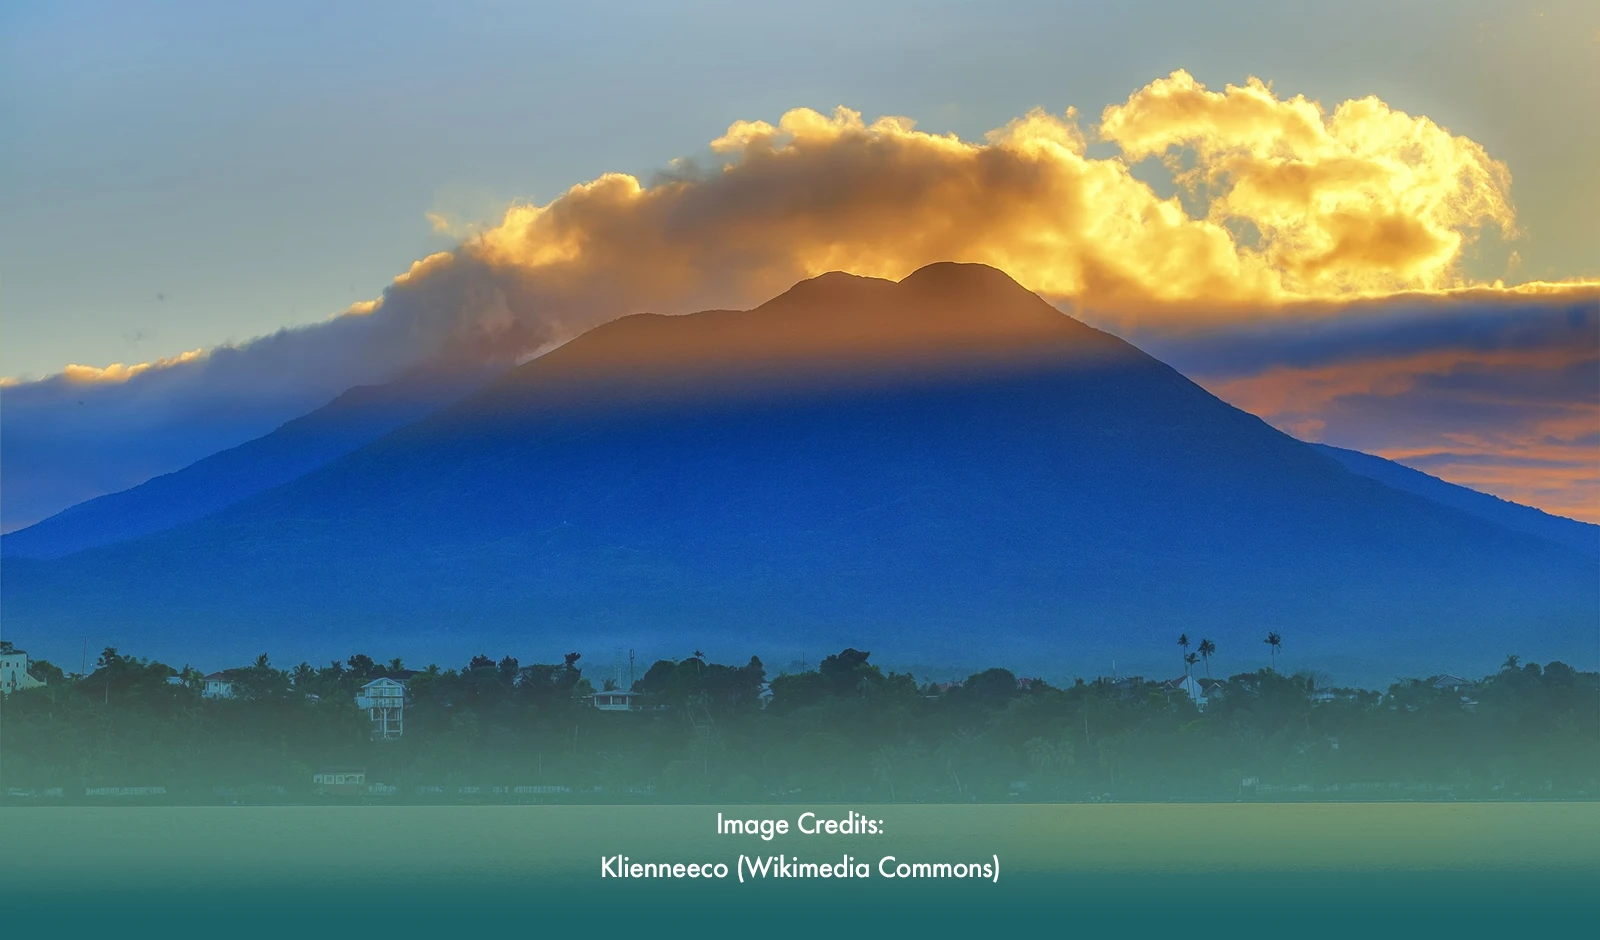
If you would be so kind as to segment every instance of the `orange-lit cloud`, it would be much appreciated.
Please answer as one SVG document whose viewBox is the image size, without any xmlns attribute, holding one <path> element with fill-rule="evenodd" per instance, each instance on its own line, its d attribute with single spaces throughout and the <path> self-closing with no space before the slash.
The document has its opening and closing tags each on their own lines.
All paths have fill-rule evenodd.
<svg viewBox="0 0 1600 940">
<path fill-rule="evenodd" d="M 151 369 L 165 369 L 195 361 L 206 355 L 206 350 L 197 348 L 174 356 L 136 364 L 113 363 L 104 367 L 75 364 L 70 364 L 63 369 L 62 378 L 73 383 L 123 382 Z"/>
<path fill-rule="evenodd" d="M 1585 304 L 1539 318 L 1545 323 L 1513 323 L 1491 342 L 1481 334 L 1421 350 L 1387 352 L 1381 339 L 1366 350 L 1312 363 L 1271 365 L 1257 372 L 1199 378 L 1211 392 L 1303 439 L 1335 443 L 1393 459 L 1450 481 L 1576 519 L 1600 521 L 1600 304 L 1594 297 Z"/>
<path fill-rule="evenodd" d="M 938 260 L 976 261 L 1000 267 L 1034 290 L 1109 315 L 1160 312 L 1192 318 L 1201 307 L 1228 318 L 1304 302 L 1454 290 L 1561 291 L 1568 285 L 1473 285 L 1459 270 L 1464 248 L 1486 228 L 1515 235 L 1509 171 L 1476 142 L 1371 98 L 1343 102 L 1330 112 L 1302 97 L 1282 99 L 1258 79 L 1212 92 L 1180 70 L 1104 110 L 1098 129 L 1083 130 L 1076 113 L 1031 112 L 973 142 L 921 131 L 906 117 L 867 120 L 851 109 L 789 111 L 776 122 L 738 121 L 710 145 L 717 164 L 707 169 L 684 163 L 653 184 L 616 172 L 572 188 L 546 205 L 514 205 L 499 223 L 466 240 L 457 254 L 568 289 L 606 278 L 617 302 L 666 310 L 753 303 L 804 277 L 832 270 L 895 278 Z M 1153 155 L 1165 157 L 1205 211 L 1191 213 L 1177 196 L 1162 198 L 1131 169 Z M 1088 155 L 1091 133 L 1120 148 L 1107 158 Z"/>
<path fill-rule="evenodd" d="M 1217 224 L 1246 223 L 1258 233 L 1258 246 L 1237 245 L 1249 266 L 1264 265 L 1275 297 L 1324 297 L 1462 286 L 1456 267 L 1463 245 L 1487 223 L 1514 234 L 1509 170 L 1476 142 L 1450 133 L 1425 117 L 1412 117 L 1373 97 L 1343 102 L 1330 114 L 1304 96 L 1282 101 L 1259 79 L 1214 93 L 1181 70 L 1136 92 L 1126 104 L 1105 109 L 1100 134 L 1119 145 L 1126 159 L 1136 160 L 1186 148 L 1194 152 L 1194 166 L 1177 174 L 1191 189 L 1207 193 L 1207 220 Z"/>
<path fill-rule="evenodd" d="M 1256 375 L 1223 381 L 1210 385 L 1211 392 L 1248 411 L 1261 416 L 1310 416 L 1343 398 L 1354 396 L 1393 397 L 1410 392 L 1429 378 L 1489 373 L 1512 369 L 1560 369 L 1596 358 L 1594 353 L 1585 356 L 1571 349 L 1544 349 L 1479 351 L 1446 349 L 1393 358 L 1378 358 L 1304 368 L 1277 366 Z M 1600 402 L 1574 404 L 1595 416 L 1595 429 L 1600 429 Z M 1497 404 L 1506 401 L 1502 396 L 1494 397 Z"/>
</svg>

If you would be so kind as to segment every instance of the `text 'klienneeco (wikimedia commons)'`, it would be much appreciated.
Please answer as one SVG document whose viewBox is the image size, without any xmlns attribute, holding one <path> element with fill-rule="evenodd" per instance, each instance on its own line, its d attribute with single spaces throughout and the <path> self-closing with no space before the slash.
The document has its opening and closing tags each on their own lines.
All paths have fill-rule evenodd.
<svg viewBox="0 0 1600 940">
<path fill-rule="evenodd" d="M 741 854 L 729 861 L 705 859 L 686 861 L 656 858 L 639 860 L 622 853 L 601 856 L 599 876 L 603 879 L 736 879 L 740 882 L 793 879 L 962 879 L 998 882 L 1000 874 L 999 855 L 951 861 L 908 860 L 887 853 L 872 861 L 843 853 L 820 861 L 787 852 L 762 855 Z M 833 818 L 809 810 L 790 820 L 786 818 L 736 819 L 717 813 L 716 835 L 751 836 L 769 843 L 788 836 L 819 836 L 876 837 L 886 835 L 885 822 L 851 811 L 841 818 Z"/>
</svg>

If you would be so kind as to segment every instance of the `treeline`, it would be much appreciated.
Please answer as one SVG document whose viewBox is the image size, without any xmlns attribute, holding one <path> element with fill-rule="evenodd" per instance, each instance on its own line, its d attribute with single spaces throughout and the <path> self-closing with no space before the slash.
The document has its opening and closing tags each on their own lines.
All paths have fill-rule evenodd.
<svg viewBox="0 0 1600 940">
<path fill-rule="evenodd" d="M 69 795 L 91 787 L 165 786 L 174 798 L 202 801 L 251 788 L 280 788 L 291 799 L 310 797 L 314 772 L 358 770 L 401 793 L 456 792 L 463 786 L 569 788 L 572 799 L 631 801 L 918 801 L 1137 799 L 1232 799 L 1300 787 L 1320 799 L 1394 794 L 1486 798 L 1580 798 L 1600 794 L 1600 673 L 1509 660 L 1499 672 L 1472 683 L 1437 678 L 1398 681 L 1385 692 L 1318 689 L 1311 677 L 1265 669 L 1212 683 L 1204 710 L 1172 683 L 1100 679 L 1059 687 L 994 668 L 939 687 L 876 667 L 866 652 L 846 649 L 807 671 L 768 677 L 760 660 L 725 666 L 699 656 L 655 663 L 633 686 L 637 711 L 609 712 L 594 709 L 577 653 L 551 665 L 477 656 L 462 668 L 413 670 L 360 655 L 319 668 L 276 669 L 266 657 L 232 674 L 232 699 L 205 699 L 201 675 L 106 649 L 88 676 L 69 676 L 44 663 L 32 670 L 46 685 L 13 693 L 0 706 L 0 786 L 17 793 L 60 786 Z M 373 742 L 368 714 L 353 703 L 361 686 L 382 675 L 402 678 L 408 689 L 401 739 Z"/>
</svg>

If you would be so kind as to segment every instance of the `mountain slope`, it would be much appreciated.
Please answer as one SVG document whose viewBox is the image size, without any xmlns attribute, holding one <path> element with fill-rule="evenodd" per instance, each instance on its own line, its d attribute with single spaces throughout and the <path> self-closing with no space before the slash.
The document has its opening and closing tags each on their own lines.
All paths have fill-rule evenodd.
<svg viewBox="0 0 1600 940">
<path fill-rule="evenodd" d="M 1223 402 L 1130 345 L 1066 317 L 992 268 L 935 264 L 897 283 L 833 274 L 807 281 L 754 311 L 619 319 L 509 373 L 469 398 L 290 483 L 168 532 L 50 562 L 9 563 L 1 582 L 9 631 L 71 635 L 80 622 L 117 622 L 122 646 L 185 659 L 236 658 L 268 648 L 314 659 L 362 648 L 449 660 L 470 649 L 536 651 L 628 644 L 648 651 L 785 654 L 854 644 L 902 661 L 1007 663 L 1031 672 L 1174 668 L 1170 642 L 1181 630 L 1217 641 L 1223 670 L 1264 664 L 1266 630 L 1282 632 L 1301 663 L 1388 676 L 1399 670 L 1492 668 L 1507 652 L 1590 661 L 1600 599 L 1591 558 L 1375 482 Z"/>
<path fill-rule="evenodd" d="M 1512 530 L 1558 543 L 1591 556 L 1600 557 L 1600 526 L 1546 513 L 1538 509 L 1513 502 L 1439 479 L 1423 472 L 1377 456 L 1324 444 L 1312 444 L 1316 449 L 1332 457 L 1351 472 L 1376 480 L 1392 488 L 1424 497 L 1433 501 L 1474 515 Z"/>
<path fill-rule="evenodd" d="M 475 369 L 420 370 L 388 384 L 351 388 L 321 408 L 286 423 L 270 433 L 134 487 L 86 501 L 28 527 L 0 537 L 0 553 L 9 558 L 57 558 L 83 549 L 132 539 L 193 521 L 224 507 L 298 477 L 445 406 L 485 383 L 492 373 Z"/>
</svg>

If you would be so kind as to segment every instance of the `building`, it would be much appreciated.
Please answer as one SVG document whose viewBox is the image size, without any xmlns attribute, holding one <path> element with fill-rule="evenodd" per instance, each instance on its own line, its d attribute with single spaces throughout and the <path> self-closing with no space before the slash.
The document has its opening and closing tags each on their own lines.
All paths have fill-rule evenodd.
<svg viewBox="0 0 1600 940">
<path fill-rule="evenodd" d="M 235 668 L 207 674 L 203 679 L 202 697 L 213 699 L 230 699 L 234 697 L 234 681 L 239 670 Z"/>
<path fill-rule="evenodd" d="M 9 694 L 18 690 L 42 686 L 44 683 L 34 678 L 29 671 L 30 666 L 28 654 L 24 651 L 13 648 L 8 648 L 0 653 L 0 694 Z"/>
<path fill-rule="evenodd" d="M 361 795 L 366 789 L 365 771 L 348 770 L 316 772 L 312 781 L 315 792 L 320 795 Z"/>
<path fill-rule="evenodd" d="M 1478 686 L 1477 682 L 1452 675 L 1446 674 L 1432 677 L 1428 680 L 1434 689 L 1443 694 L 1457 696 L 1462 707 L 1469 711 L 1475 710 L 1477 702 L 1472 696 Z"/>
<path fill-rule="evenodd" d="M 372 725 L 372 737 L 376 740 L 398 739 L 402 736 L 406 693 L 405 681 L 392 677 L 384 677 L 371 681 L 362 687 L 355 699 L 357 706 L 367 711 Z"/>
<path fill-rule="evenodd" d="M 593 693 L 589 696 L 595 709 L 611 711 L 631 711 L 636 708 L 634 701 L 639 697 L 641 693 L 618 689 L 611 689 Z"/>
<path fill-rule="evenodd" d="M 1170 692 L 1181 693 L 1187 695 L 1199 710 L 1204 710 L 1207 704 L 1207 697 L 1205 689 L 1191 674 L 1161 683 L 1162 688 Z"/>
</svg>

